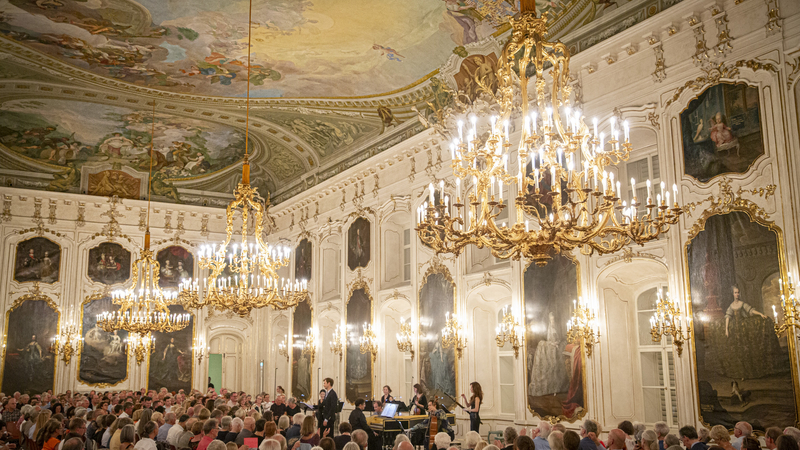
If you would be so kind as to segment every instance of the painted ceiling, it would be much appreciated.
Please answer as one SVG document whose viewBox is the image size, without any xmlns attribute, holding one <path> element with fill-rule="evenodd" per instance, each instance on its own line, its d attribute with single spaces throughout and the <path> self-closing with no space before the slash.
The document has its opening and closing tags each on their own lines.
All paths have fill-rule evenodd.
<svg viewBox="0 0 800 450">
<path fill-rule="evenodd" d="M 0 182 L 41 189 L 141 198 L 141 180 L 149 171 L 153 101 L 156 107 L 153 161 L 154 196 L 169 201 L 224 206 L 238 180 L 244 149 L 244 97 L 247 86 L 247 0 L 0 0 Z M 414 108 L 423 110 L 432 93 L 429 77 L 455 55 L 467 59 L 470 49 L 489 39 L 500 39 L 517 8 L 515 0 L 253 0 L 250 89 L 251 101 L 249 150 L 255 169 L 255 184 L 282 200 L 340 172 L 364 158 L 422 130 Z M 572 0 L 565 2 L 537 0 L 538 9 L 552 15 L 551 34 L 563 36 L 618 8 L 611 0 Z M 644 6 L 678 0 L 632 0 Z M 577 50 L 592 44 L 585 39 L 575 43 Z M 128 186 L 114 193 L 113 186 Z"/>
</svg>

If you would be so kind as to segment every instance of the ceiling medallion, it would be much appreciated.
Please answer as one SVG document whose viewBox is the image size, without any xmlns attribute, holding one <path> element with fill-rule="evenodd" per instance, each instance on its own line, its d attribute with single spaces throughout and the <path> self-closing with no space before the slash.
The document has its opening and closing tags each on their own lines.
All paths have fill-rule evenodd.
<svg viewBox="0 0 800 450">
<path fill-rule="evenodd" d="M 536 17 L 534 0 L 523 0 L 520 14 L 510 20 L 513 31 L 498 63 L 496 89 L 488 77 L 476 80 L 480 93 L 472 99 L 464 92 L 452 93 L 450 105 L 438 111 L 437 131 L 451 141 L 452 168 L 456 179 L 455 200 L 446 195 L 443 184 L 430 186 L 429 199 L 417 211 L 417 231 L 421 240 L 439 253 L 459 254 L 469 244 L 489 248 L 494 257 L 519 259 L 523 257 L 543 267 L 556 254 L 578 248 L 586 255 L 615 253 L 631 243 L 641 244 L 656 239 L 678 220 L 683 211 L 677 201 L 677 186 L 673 185 L 671 194 L 664 184 L 652 185 L 647 179 L 647 198 L 636 198 L 636 181 L 631 179 L 632 196 L 626 201 L 621 198 L 628 187 L 606 170 L 627 160 L 632 150 L 627 122 L 620 124 L 611 116 L 608 136 L 599 130 L 596 118 L 591 129 L 585 123 L 581 111 L 570 108 L 569 64 L 570 54 L 564 43 L 547 41 L 547 17 Z M 504 198 L 503 186 L 517 186 L 516 199 Z M 497 218 L 510 204 L 509 225 Z M 534 92 L 528 97 L 529 75 Z"/>
</svg>

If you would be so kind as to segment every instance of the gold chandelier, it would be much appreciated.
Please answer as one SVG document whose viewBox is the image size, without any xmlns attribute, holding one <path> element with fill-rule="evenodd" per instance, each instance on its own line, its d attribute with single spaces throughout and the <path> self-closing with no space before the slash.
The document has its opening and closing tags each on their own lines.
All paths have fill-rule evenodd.
<svg viewBox="0 0 800 450">
<path fill-rule="evenodd" d="M 464 333 L 463 327 L 455 313 L 452 317 L 448 311 L 446 314 L 446 324 L 442 331 L 441 342 L 444 349 L 452 347 L 455 349 L 458 359 L 461 359 L 462 353 L 467 344 L 467 338 Z"/>
<path fill-rule="evenodd" d="M 400 333 L 396 334 L 397 343 L 397 347 L 400 352 L 411 352 L 411 358 L 413 361 L 414 353 L 412 339 L 412 330 L 410 320 L 407 322 L 401 318 L 400 325 Z"/>
<path fill-rule="evenodd" d="M 571 318 L 567 323 L 567 341 L 572 344 L 578 345 L 582 344 L 588 357 L 592 357 L 593 347 L 595 344 L 599 344 L 600 330 L 597 321 L 597 312 L 596 305 L 590 307 L 589 302 L 579 297 L 577 302 L 573 300 L 573 312 Z"/>
<path fill-rule="evenodd" d="M 363 327 L 364 331 L 360 339 L 360 353 L 363 354 L 371 353 L 373 362 L 376 360 L 378 350 L 377 337 L 375 333 L 371 324 L 365 323 Z"/>
<path fill-rule="evenodd" d="M 659 289 L 658 293 L 657 312 L 650 318 L 652 342 L 660 343 L 663 337 L 671 337 L 679 357 L 682 353 L 682 347 L 684 342 L 690 340 L 692 335 L 691 323 L 692 319 L 688 316 L 687 312 L 682 310 L 677 299 L 674 300 L 670 299 L 669 293 L 663 295 Z"/>
<path fill-rule="evenodd" d="M 507 343 L 511 344 L 515 353 L 515 357 L 519 357 L 519 349 L 523 346 L 524 332 L 524 327 L 517 320 L 513 313 L 507 305 L 503 310 L 503 317 L 502 322 L 496 327 L 496 342 L 498 347 L 503 347 Z"/>
<path fill-rule="evenodd" d="M 129 334 L 126 340 L 129 354 L 136 359 L 137 365 L 141 365 L 146 355 L 151 354 L 155 352 L 155 337 L 153 337 L 151 333 L 147 332 L 143 333 L 134 333 Z"/>
<path fill-rule="evenodd" d="M 146 229 L 144 246 L 141 252 L 141 256 L 133 263 L 131 285 L 128 289 L 113 291 L 111 295 L 113 303 L 121 306 L 117 311 L 106 311 L 97 315 L 97 326 L 110 333 L 116 330 L 124 330 L 132 333 L 144 335 L 153 331 L 168 332 L 178 331 L 186 327 L 190 322 L 190 314 L 179 314 L 171 313 L 167 305 L 176 299 L 176 292 L 163 292 L 159 285 L 160 264 L 155 258 L 150 246 L 150 232 L 149 228 L 150 208 L 150 193 L 154 155 L 155 106 L 153 102 L 150 153 L 150 170 L 148 178 L 148 200 Z"/>
<path fill-rule="evenodd" d="M 775 322 L 775 333 L 780 337 L 794 328 L 800 329 L 800 307 L 795 296 L 795 289 L 792 278 L 791 273 L 788 273 L 788 282 L 784 283 L 782 279 L 779 280 L 781 295 L 781 304 L 783 323 L 779 325 L 779 321 L 778 312 L 773 304 L 773 311 Z"/>
<path fill-rule="evenodd" d="M 277 271 L 290 263 L 292 250 L 285 246 L 269 245 L 264 241 L 264 222 L 268 219 L 269 197 L 265 200 L 258 194 L 256 187 L 250 185 L 249 143 L 250 69 L 250 50 L 247 52 L 247 83 L 245 137 L 245 154 L 241 181 L 234 192 L 234 198 L 227 207 L 226 239 L 221 245 L 205 246 L 199 251 L 199 267 L 210 271 L 208 278 L 203 280 L 202 286 L 197 278 L 183 280 L 180 286 L 179 302 L 187 308 L 197 309 L 209 306 L 219 311 L 231 311 L 243 317 L 249 316 L 251 310 L 269 306 L 280 310 L 292 308 L 307 297 L 307 281 L 279 279 Z M 234 232 L 234 223 L 237 210 L 241 216 L 241 240 L 229 249 Z M 252 1 L 250 0 L 248 31 L 248 50 L 251 47 Z"/>
<path fill-rule="evenodd" d="M 69 365 L 73 355 L 77 357 L 80 353 L 81 345 L 83 338 L 77 325 L 70 320 L 55 337 L 52 338 L 52 345 L 51 350 L 56 356 L 57 359 L 60 354 L 65 364 Z"/>
<path fill-rule="evenodd" d="M 609 135 L 599 131 L 596 118 L 590 130 L 580 110 L 570 108 L 569 64 L 570 54 L 565 44 L 547 41 L 546 16 L 536 17 L 534 0 L 522 0 L 521 13 L 511 20 L 513 31 L 498 63 L 496 91 L 488 78 L 476 79 L 481 94 L 472 99 L 462 92 L 453 95 L 453 104 L 437 111 L 436 130 L 451 141 L 451 164 L 455 178 L 455 201 L 446 195 L 442 182 L 437 193 L 430 185 L 430 199 L 417 210 L 417 231 L 421 240 L 437 252 L 459 254 L 469 244 L 488 248 L 495 257 L 519 259 L 524 257 L 543 267 L 556 254 L 578 248 L 585 255 L 613 253 L 631 243 L 642 244 L 657 238 L 677 222 L 682 211 L 677 202 L 677 186 L 673 185 L 673 203 L 663 182 L 656 193 L 648 180 L 648 198 L 623 200 L 623 185 L 607 169 L 627 160 L 632 150 L 627 121 L 619 125 L 612 116 Z M 516 217 L 508 224 L 497 219 L 503 210 L 513 204 Z M 504 198 L 503 186 L 517 186 L 516 198 Z M 528 96 L 528 70 L 533 72 L 534 96 Z"/>
<path fill-rule="evenodd" d="M 330 342 L 330 351 L 335 354 L 339 356 L 341 362 L 346 347 L 345 336 L 341 327 L 341 325 L 337 325 L 337 327 L 334 333 Z"/>
<path fill-rule="evenodd" d="M 278 346 L 278 353 L 286 358 L 287 362 L 289 358 L 288 343 L 288 337 L 289 336 L 285 335 L 284 340 L 279 343 Z"/>
</svg>

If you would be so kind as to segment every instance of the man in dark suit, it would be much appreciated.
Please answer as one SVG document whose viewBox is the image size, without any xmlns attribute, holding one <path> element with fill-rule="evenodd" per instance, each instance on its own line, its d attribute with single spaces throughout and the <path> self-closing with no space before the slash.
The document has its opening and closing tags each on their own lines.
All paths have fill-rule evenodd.
<svg viewBox="0 0 800 450">
<path fill-rule="evenodd" d="M 365 431 L 369 437 L 372 433 L 372 431 L 369 426 L 363 411 L 365 408 L 365 400 L 360 398 L 355 401 L 355 408 L 350 414 L 348 421 L 353 429 L 354 430 L 361 429 Z"/>
<path fill-rule="evenodd" d="M 321 415 L 322 423 L 319 424 L 320 432 L 320 436 L 327 436 L 323 433 L 328 429 L 329 436 L 333 436 L 333 430 L 336 414 L 338 411 L 339 402 L 337 394 L 332 388 L 334 382 L 333 379 L 328 377 L 323 380 L 323 386 L 326 391 L 326 394 L 321 406 Z"/>
<path fill-rule="evenodd" d="M 687 450 L 706 450 L 709 448 L 707 444 L 703 442 L 699 441 L 699 437 L 696 429 L 692 426 L 685 426 L 679 429 L 679 435 L 682 443 Z"/>
</svg>

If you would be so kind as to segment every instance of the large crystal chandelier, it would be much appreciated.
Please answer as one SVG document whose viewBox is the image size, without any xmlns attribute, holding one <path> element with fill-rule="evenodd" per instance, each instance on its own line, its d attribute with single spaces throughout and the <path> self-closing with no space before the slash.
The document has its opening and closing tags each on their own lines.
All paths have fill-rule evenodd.
<svg viewBox="0 0 800 450">
<path fill-rule="evenodd" d="M 580 248 L 583 254 L 616 252 L 631 243 L 641 244 L 657 238 L 677 222 L 682 211 L 677 202 L 677 187 L 673 184 L 673 195 L 663 186 L 648 186 L 648 197 L 623 199 L 623 182 L 606 170 L 627 160 L 632 150 L 627 122 L 620 124 L 612 116 L 608 135 L 599 131 L 596 118 L 591 128 L 585 124 L 581 111 L 570 108 L 569 64 L 570 54 L 565 44 L 547 41 L 546 16 L 536 17 L 534 0 L 522 0 L 521 13 L 511 19 L 513 31 L 498 63 L 496 90 L 488 78 L 475 79 L 481 94 L 472 99 L 462 92 L 453 94 L 451 105 L 437 111 L 436 130 L 451 141 L 452 166 L 455 177 L 455 201 L 445 194 L 443 185 L 430 187 L 430 199 L 417 210 L 417 231 L 421 240 L 439 253 L 459 254 L 469 244 L 488 248 L 495 257 L 518 259 L 522 256 L 543 266 L 557 253 Z M 516 215 L 509 225 L 497 218 L 511 204 Z M 503 186 L 517 186 L 516 199 L 504 198 Z M 532 96 L 528 95 L 529 77 L 533 86 Z"/>
<path fill-rule="evenodd" d="M 250 75 L 250 49 L 247 54 L 247 80 L 245 143 L 245 155 L 241 181 L 234 192 L 234 198 L 226 208 L 226 238 L 222 244 L 202 247 L 199 253 L 199 268 L 209 270 L 209 277 L 201 282 L 198 278 L 182 280 L 178 301 L 187 308 L 197 309 L 208 306 L 220 311 L 231 311 L 243 317 L 249 316 L 251 310 L 269 306 L 275 309 L 287 309 L 295 306 L 308 296 L 306 281 L 280 279 L 277 271 L 291 261 L 291 248 L 279 245 L 268 245 L 265 241 L 264 223 L 268 216 L 269 198 L 265 201 L 258 193 L 256 187 L 250 185 L 250 169 L 248 147 L 249 137 Z M 237 211 L 241 217 L 240 242 L 231 245 Z M 251 47 L 252 1 L 250 0 L 248 31 L 248 50 Z"/>
<path fill-rule="evenodd" d="M 153 107 L 150 152 L 150 172 L 148 180 L 148 198 L 146 232 L 144 246 L 138 259 L 134 262 L 132 272 L 132 281 L 129 288 L 112 292 L 112 301 L 121 307 L 116 311 L 106 311 L 97 315 L 97 325 L 105 331 L 110 332 L 117 330 L 124 330 L 137 335 L 149 335 L 151 331 L 171 332 L 183 329 L 190 323 L 190 314 L 175 314 L 170 312 L 168 305 L 177 298 L 177 293 L 162 291 L 159 285 L 160 264 L 155 258 L 150 246 L 149 216 L 150 212 L 150 183 L 152 176 L 154 145 L 155 119 L 155 101 Z"/>
</svg>

